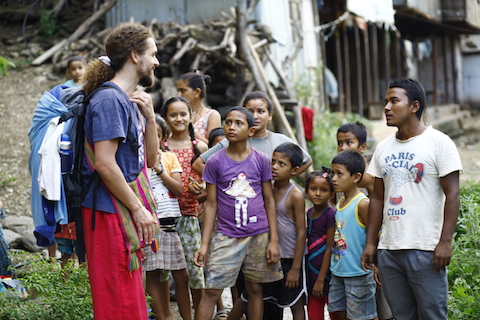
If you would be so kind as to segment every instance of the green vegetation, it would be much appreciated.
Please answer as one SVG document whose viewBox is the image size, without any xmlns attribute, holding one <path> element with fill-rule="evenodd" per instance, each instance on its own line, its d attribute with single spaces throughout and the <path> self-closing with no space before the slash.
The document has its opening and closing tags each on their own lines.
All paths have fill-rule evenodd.
<svg viewBox="0 0 480 320">
<path fill-rule="evenodd" d="M 12 67 L 15 68 L 15 64 L 12 62 L 0 56 L 0 72 L 2 75 L 3 76 L 7 76 L 8 74 L 8 67 Z"/>
<path fill-rule="evenodd" d="M 52 36 L 55 30 L 56 25 L 57 21 L 57 17 L 55 14 L 47 13 L 42 13 L 40 17 L 39 26 L 40 24 L 40 30 L 42 34 L 48 37 Z"/>
<path fill-rule="evenodd" d="M 461 185 L 461 204 L 459 217 L 452 247 L 453 249 L 452 261 L 448 269 L 448 278 L 450 294 L 449 297 L 449 319 L 480 319 L 480 273 L 478 272 L 480 263 L 480 182 L 468 182 Z"/>
<path fill-rule="evenodd" d="M 31 257 L 27 260 L 33 261 L 25 266 L 20 279 L 23 283 L 29 294 L 28 298 L 20 298 L 13 294 L 0 294 L 0 320 L 15 319 L 62 320 L 89 320 L 93 318 L 92 304 L 88 280 L 88 276 L 86 268 L 81 268 L 71 263 L 65 269 L 61 270 L 59 264 L 41 259 L 39 255 L 35 257 Z M 12 254 L 13 262 L 20 259 Z"/>
<path fill-rule="evenodd" d="M 368 120 L 356 114 L 345 114 L 337 112 L 324 111 L 323 113 L 315 115 L 314 124 L 314 136 L 313 141 L 308 143 L 308 149 L 313 161 L 313 168 L 319 169 L 323 166 L 331 167 L 331 162 L 333 158 L 337 153 L 337 140 L 336 136 L 337 130 L 343 124 L 355 121 L 360 121 L 368 128 L 371 126 Z"/>
<path fill-rule="evenodd" d="M 16 181 L 17 179 L 16 177 L 12 177 L 7 174 L 2 174 L 0 177 L 0 187 L 3 187 L 7 185 Z"/>
</svg>

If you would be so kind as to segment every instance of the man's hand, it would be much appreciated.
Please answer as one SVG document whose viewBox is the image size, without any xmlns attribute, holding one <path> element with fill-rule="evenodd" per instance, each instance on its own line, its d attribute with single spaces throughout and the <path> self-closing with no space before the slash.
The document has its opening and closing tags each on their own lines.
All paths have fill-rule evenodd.
<svg viewBox="0 0 480 320">
<path fill-rule="evenodd" d="M 442 269 L 450 264 L 451 254 L 452 256 L 452 251 L 451 242 L 447 241 L 440 241 L 437 245 L 434 251 L 433 260 L 433 269 L 437 272 L 442 270 Z"/>
<path fill-rule="evenodd" d="M 141 113 L 147 120 L 149 119 L 153 119 L 156 117 L 155 116 L 152 99 L 150 95 L 144 91 L 139 91 L 137 90 L 132 93 L 130 97 L 130 101 L 137 104 Z"/>
<path fill-rule="evenodd" d="M 154 240 L 155 234 L 155 230 L 154 226 L 159 223 L 153 216 L 144 206 L 140 206 L 138 210 L 132 211 L 133 219 L 138 231 L 139 240 L 144 242 L 147 246 Z"/>
<path fill-rule="evenodd" d="M 370 245 L 367 244 L 362 254 L 361 259 L 361 266 L 364 271 L 368 269 L 373 270 L 375 269 L 374 261 L 374 257 L 376 249 L 374 246 Z"/>
</svg>

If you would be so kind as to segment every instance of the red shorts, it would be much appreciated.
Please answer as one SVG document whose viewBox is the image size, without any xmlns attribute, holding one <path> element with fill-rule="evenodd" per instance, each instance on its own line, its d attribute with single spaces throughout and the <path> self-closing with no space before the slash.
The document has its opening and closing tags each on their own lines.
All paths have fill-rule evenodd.
<svg viewBox="0 0 480 320">
<path fill-rule="evenodd" d="M 128 271 L 128 259 L 127 252 L 123 244 L 123 238 L 117 215 L 97 210 L 95 214 L 95 229 L 92 231 L 92 209 L 82 208 L 85 244 L 88 268 L 93 304 L 94 320 L 105 320 L 110 319 L 115 320 L 148 319 L 146 302 L 142 279 L 142 267 L 132 272 Z"/>
</svg>

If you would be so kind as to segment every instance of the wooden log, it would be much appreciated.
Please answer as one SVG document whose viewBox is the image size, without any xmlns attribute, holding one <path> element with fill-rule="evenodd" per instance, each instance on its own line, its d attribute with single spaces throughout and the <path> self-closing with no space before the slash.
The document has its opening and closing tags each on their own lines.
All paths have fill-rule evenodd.
<svg viewBox="0 0 480 320">
<path fill-rule="evenodd" d="M 84 34 L 88 31 L 92 24 L 96 22 L 100 18 L 107 12 L 116 4 L 117 0 L 113 0 L 105 3 L 100 7 L 98 11 L 93 14 L 87 19 L 76 29 L 74 33 L 67 38 L 61 41 L 41 55 L 33 60 L 31 64 L 35 66 L 43 63 L 55 54 L 59 50 L 63 48 L 70 43 L 80 38 Z"/>
<path fill-rule="evenodd" d="M 197 40 L 191 37 L 189 37 L 182 46 L 171 59 L 169 62 L 170 65 L 176 64 L 183 56 L 186 52 L 194 48 L 197 44 Z"/>
<path fill-rule="evenodd" d="M 287 78 L 284 71 L 283 70 L 278 64 L 271 53 L 269 49 L 268 48 L 265 50 L 265 54 L 273 68 L 276 72 L 285 87 L 285 88 L 290 99 L 293 99 L 294 97 L 293 91 L 291 87 L 290 82 Z"/>
</svg>

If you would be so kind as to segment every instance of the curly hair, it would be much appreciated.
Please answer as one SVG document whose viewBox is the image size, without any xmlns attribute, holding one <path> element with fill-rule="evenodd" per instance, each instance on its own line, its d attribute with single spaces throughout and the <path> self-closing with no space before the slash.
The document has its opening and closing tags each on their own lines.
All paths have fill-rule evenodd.
<svg viewBox="0 0 480 320">
<path fill-rule="evenodd" d="M 129 58 L 132 51 L 136 51 L 140 54 L 144 54 L 148 46 L 147 39 L 151 38 L 154 39 L 154 35 L 150 32 L 148 28 L 138 23 L 124 23 L 115 28 L 109 35 L 106 40 L 105 45 L 106 54 L 111 60 L 111 65 L 109 66 L 97 58 L 88 63 L 86 73 L 84 78 L 85 82 L 84 89 L 87 94 L 91 92 L 105 82 L 112 79 L 117 71 L 121 70 Z"/>
</svg>

